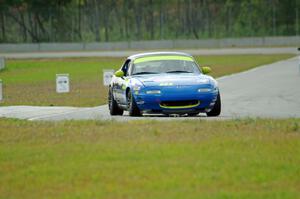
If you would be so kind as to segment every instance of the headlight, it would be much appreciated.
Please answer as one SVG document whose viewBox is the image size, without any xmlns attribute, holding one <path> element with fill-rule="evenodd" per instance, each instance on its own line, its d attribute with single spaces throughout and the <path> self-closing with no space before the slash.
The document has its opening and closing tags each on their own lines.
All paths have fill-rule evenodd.
<svg viewBox="0 0 300 199">
<path fill-rule="evenodd" d="M 209 88 L 201 88 L 197 90 L 199 91 L 197 92 L 211 92 L 213 90 Z"/>
<path fill-rule="evenodd" d="M 217 92 L 218 90 L 218 88 L 216 87 L 212 88 L 200 88 L 199 87 L 198 92 L 202 93 L 209 92 Z"/>
<path fill-rule="evenodd" d="M 145 92 L 148 94 L 160 94 L 162 92 L 159 90 L 150 90 Z"/>
</svg>

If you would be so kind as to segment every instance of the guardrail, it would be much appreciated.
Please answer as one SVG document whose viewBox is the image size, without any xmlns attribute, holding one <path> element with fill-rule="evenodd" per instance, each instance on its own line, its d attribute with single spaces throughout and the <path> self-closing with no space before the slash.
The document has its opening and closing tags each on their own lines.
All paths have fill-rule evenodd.
<svg viewBox="0 0 300 199">
<path fill-rule="evenodd" d="M 0 44 L 0 52 L 4 53 L 13 52 L 40 52 L 63 51 L 82 51 L 115 50 L 140 49 L 169 49 L 192 48 L 216 48 L 239 47 L 256 47 L 289 46 L 300 46 L 300 36 L 290 36 L 288 37 L 262 37 L 240 38 L 211 39 L 191 40 L 165 40 L 143 41 L 130 41 L 120 42 L 78 43 L 31 43 L 9 44 Z"/>
</svg>

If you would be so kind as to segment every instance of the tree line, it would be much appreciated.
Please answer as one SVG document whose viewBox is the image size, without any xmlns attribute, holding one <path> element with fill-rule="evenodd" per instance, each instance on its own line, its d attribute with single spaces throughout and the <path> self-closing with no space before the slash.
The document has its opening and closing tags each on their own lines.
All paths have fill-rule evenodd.
<svg viewBox="0 0 300 199">
<path fill-rule="evenodd" d="M 41 42 L 98 42 L 144 40 L 183 39 L 192 39 L 237 37 L 272 36 L 287 36 L 300 34 L 300 0 L 186 0 L 0 0 L 0 43 Z"/>
</svg>

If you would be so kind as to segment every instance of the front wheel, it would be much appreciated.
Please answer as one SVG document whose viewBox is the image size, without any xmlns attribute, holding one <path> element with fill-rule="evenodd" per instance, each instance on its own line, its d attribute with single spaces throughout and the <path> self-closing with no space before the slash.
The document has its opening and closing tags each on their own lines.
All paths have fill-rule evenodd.
<svg viewBox="0 0 300 199">
<path fill-rule="evenodd" d="M 218 94 L 216 102 L 214 106 L 211 110 L 212 111 L 210 111 L 206 113 L 208 117 L 215 117 L 220 115 L 221 111 L 221 99 L 219 91 Z"/>
<path fill-rule="evenodd" d="M 134 98 L 130 90 L 129 90 L 127 94 L 127 105 L 130 117 L 131 116 L 142 116 L 141 112 L 140 112 L 139 108 L 138 108 Z"/>
<path fill-rule="evenodd" d="M 111 88 L 109 90 L 108 99 L 108 103 L 109 107 L 110 115 L 123 115 L 123 110 L 119 108 L 117 103 L 115 99 L 114 98 Z"/>
</svg>

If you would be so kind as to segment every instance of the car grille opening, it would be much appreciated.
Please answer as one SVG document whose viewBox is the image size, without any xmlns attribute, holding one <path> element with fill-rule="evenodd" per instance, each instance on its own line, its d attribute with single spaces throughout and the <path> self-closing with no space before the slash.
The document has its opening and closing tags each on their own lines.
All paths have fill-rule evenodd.
<svg viewBox="0 0 300 199">
<path fill-rule="evenodd" d="M 194 107 L 199 105 L 201 103 L 197 100 L 186 100 L 184 101 L 162 101 L 160 104 L 161 107 L 169 108 L 173 108 L 188 107 Z"/>
</svg>

